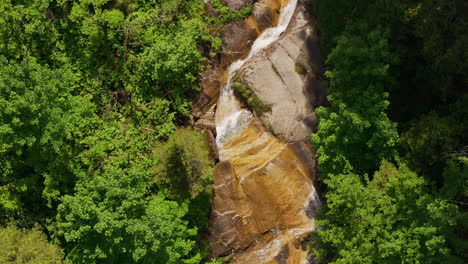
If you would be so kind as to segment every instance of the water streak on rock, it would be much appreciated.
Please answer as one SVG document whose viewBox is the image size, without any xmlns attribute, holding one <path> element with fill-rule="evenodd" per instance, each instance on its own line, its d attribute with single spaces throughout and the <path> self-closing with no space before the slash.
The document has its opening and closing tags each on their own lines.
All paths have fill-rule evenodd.
<svg viewBox="0 0 468 264">
<path fill-rule="evenodd" d="M 257 53 L 277 40 L 287 27 L 294 13 L 298 0 L 291 0 L 282 10 L 276 27 L 269 28 L 262 33 L 255 41 L 247 57 L 243 59 L 235 61 L 229 68 L 229 72 L 228 83 L 222 90 L 219 98 L 216 116 L 217 141 L 220 146 L 233 135 L 245 128 L 248 121 L 252 116 L 247 110 L 241 109 L 240 105 L 233 93 L 233 90 L 231 84 L 231 80 L 235 73 L 250 59 Z"/>
<path fill-rule="evenodd" d="M 254 43 L 247 57 L 230 65 L 228 83 L 221 91 L 217 107 L 215 119 L 220 162 L 215 169 L 215 197 L 212 211 L 210 244 L 215 256 L 234 252 L 232 263 L 305 263 L 308 253 L 302 248 L 302 242 L 315 227 L 311 212 L 316 210 L 321 205 L 313 184 L 310 166 L 305 163 L 292 146 L 279 140 L 267 131 L 259 119 L 246 109 L 242 108 L 240 102 L 236 99 L 231 86 L 231 80 L 237 71 L 256 54 L 276 41 L 286 29 L 294 13 L 298 0 L 291 0 L 282 8 L 277 26 L 265 30 Z"/>
</svg>

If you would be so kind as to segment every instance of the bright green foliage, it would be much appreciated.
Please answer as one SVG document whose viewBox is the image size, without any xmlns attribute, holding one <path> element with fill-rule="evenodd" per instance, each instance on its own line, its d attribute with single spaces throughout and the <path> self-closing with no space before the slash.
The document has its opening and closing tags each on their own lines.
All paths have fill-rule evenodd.
<svg viewBox="0 0 468 264">
<path fill-rule="evenodd" d="M 57 245 L 51 244 L 47 241 L 47 237 L 37 228 L 27 231 L 23 231 L 12 225 L 8 225 L 9 226 L 0 229 L 0 263 L 5 264 L 59 264 L 63 263 L 63 250 Z"/>
<path fill-rule="evenodd" d="M 46 17 L 52 14 L 47 11 L 48 1 L 22 1 L 22 4 L 18 4 L 17 1 L 3 0 L 0 4 L 0 56 L 4 56 L 8 59 L 22 59 L 31 56 L 44 59 L 47 56 L 52 55 L 51 57 L 55 56 L 56 47 L 54 44 L 58 37 L 52 21 Z"/>
<path fill-rule="evenodd" d="M 123 89 L 132 94 L 134 100 L 146 103 L 156 96 L 170 98 L 172 102 L 171 107 L 179 113 L 187 116 L 188 101 L 184 96 L 191 91 L 196 88 L 196 80 L 204 59 L 198 47 L 202 41 L 211 42 L 216 40 L 211 34 L 203 12 L 203 1 L 171 0 L 152 2 L 137 1 L 133 2 L 121 2 L 103 1 L 99 3 L 93 3 L 93 8 L 89 8 L 91 1 L 82 1 L 74 2 L 70 8 L 69 3 L 61 4 L 58 8 L 64 9 L 70 12 L 69 21 L 58 25 L 63 31 L 66 42 L 63 44 L 66 54 L 85 76 L 89 75 L 97 77 L 89 83 L 99 91 L 104 88 L 113 89 Z"/>
<path fill-rule="evenodd" d="M 135 111 L 134 116 L 142 115 L 142 120 L 127 119 L 123 115 L 115 113 L 107 113 L 94 134 L 85 138 L 82 143 L 87 147 L 77 158 L 79 167 L 76 172 L 79 178 L 75 194 L 64 196 L 58 208 L 57 223 L 51 228 L 55 235 L 64 241 L 68 259 L 76 263 L 199 263 L 201 255 L 195 245 L 197 233 L 196 225 L 190 228 L 185 217 L 191 205 L 191 201 L 182 200 L 178 202 L 165 200 L 161 192 L 154 194 L 156 187 L 152 183 L 151 169 L 155 164 L 151 153 L 157 138 L 165 137 L 171 132 L 173 125 L 170 119 L 164 121 L 159 117 L 167 115 L 164 101 L 157 101 L 147 106 L 156 117 Z M 189 141 L 190 144 L 195 143 L 192 150 L 197 151 L 196 141 Z M 148 127 L 139 126 L 146 120 Z"/>
<path fill-rule="evenodd" d="M 69 162 L 81 148 L 77 138 L 81 137 L 88 129 L 93 117 L 94 107 L 89 101 L 89 97 L 75 96 L 71 94 L 75 85 L 75 79 L 69 70 L 51 70 L 37 64 L 32 61 L 20 63 L 8 62 L 1 59 L 0 64 L 0 137 L 0 177 L 2 184 L 2 198 L 0 202 L 0 213 L 3 219 L 11 217 L 19 213 L 23 204 L 33 207 L 27 210 L 39 210 L 45 205 L 37 202 L 42 200 L 41 193 L 49 202 L 59 196 L 61 192 L 69 190 L 73 183 L 73 178 L 71 174 L 72 166 Z"/>
<path fill-rule="evenodd" d="M 130 73 L 128 86 L 134 87 L 136 91 L 140 90 L 142 96 L 154 95 L 163 96 L 169 96 L 172 100 L 178 111 L 187 114 L 187 101 L 183 96 L 193 89 L 197 89 L 196 82 L 201 63 L 205 60 L 198 48 L 198 42 L 203 41 L 211 41 L 207 23 L 203 20 L 202 1 L 194 1 L 190 3 L 186 1 L 166 1 L 159 7 L 142 12 L 137 12 L 127 18 L 126 29 L 129 33 L 129 42 L 133 45 L 142 52 L 138 54 L 128 53 L 128 61 Z M 161 18 L 153 17 L 157 12 L 164 14 Z M 191 17 L 185 18 L 180 12 L 184 12 Z M 165 23 L 157 23 L 158 19 Z M 171 9 L 167 8 L 173 3 Z"/>
<path fill-rule="evenodd" d="M 248 17 L 252 12 L 253 8 L 251 4 L 237 11 L 233 12 L 229 9 L 229 7 L 223 5 L 221 1 L 222 0 L 210 0 L 211 4 L 216 10 L 219 14 L 223 23 L 227 23 L 235 21 L 239 21 L 244 19 Z"/>
<path fill-rule="evenodd" d="M 271 111 L 271 107 L 262 102 L 251 88 L 246 84 L 238 82 L 233 82 L 232 86 L 237 95 L 259 116 L 261 116 L 265 113 Z"/>
<path fill-rule="evenodd" d="M 193 182 L 190 195 L 176 201 L 170 201 L 164 196 L 166 184 L 156 185 L 151 171 L 156 165 L 153 151 L 159 140 L 167 140 L 180 124 L 190 118 L 190 96 L 198 89 L 196 84 L 206 55 L 220 48 L 219 33 L 211 18 L 204 14 L 204 0 L 124 1 L 99 0 L 57 1 L 38 0 L 18 1 L 5 0 L 0 3 L 0 137 L 0 221 L 16 220 L 18 226 L 31 226 L 36 223 L 49 227 L 49 233 L 62 241 L 67 258 L 77 263 L 168 263 L 198 263 L 204 254 L 197 231 L 206 228 L 211 194 L 200 193 L 210 189 L 211 179 L 205 143 L 197 136 L 189 135 L 185 157 Z"/>
<path fill-rule="evenodd" d="M 456 207 L 443 200 L 435 199 L 426 193 L 424 186 L 424 180 L 404 166 L 397 168 L 390 163 L 384 161 L 378 172 L 374 176 L 373 180 L 365 184 L 362 183 L 359 176 L 354 174 L 343 174 L 335 175 L 325 181 L 329 189 L 326 195 L 327 203 L 327 210 L 317 223 L 324 228 L 316 233 L 316 238 L 320 243 L 321 247 L 316 253 L 327 263 L 435 263 L 464 263 L 450 254 L 446 239 L 451 234 L 455 225 L 461 220 Z"/>
<path fill-rule="evenodd" d="M 389 53 L 385 34 L 378 31 L 373 31 L 364 38 L 351 35 L 341 36 L 338 40 L 338 45 L 329 56 L 327 62 L 332 69 L 325 74 L 330 80 L 329 94 L 328 99 L 332 107 L 321 107 L 317 111 L 320 121 L 317 133 L 312 135 L 312 142 L 317 150 L 319 167 L 323 177 L 327 178 L 329 173 L 334 174 L 353 172 L 358 173 L 370 173 L 377 168 L 380 161 L 384 159 L 390 159 L 394 157 L 394 148 L 398 140 L 396 125 L 389 120 L 385 113 L 389 103 L 387 99 L 388 95 L 386 91 L 393 83 L 388 73 L 389 64 L 394 63 L 396 59 Z"/>
<path fill-rule="evenodd" d="M 207 142 L 203 135 L 197 132 L 184 129 L 176 131 L 167 142 L 156 147 L 155 152 L 156 166 L 154 170 L 156 183 L 164 189 L 170 197 L 181 199 L 188 198 L 193 198 L 203 193 L 212 193 L 212 171 Z"/>
<path fill-rule="evenodd" d="M 202 67 L 201 63 L 205 60 L 199 48 L 200 43 L 212 44 L 213 49 L 219 48 L 220 40 L 212 30 L 204 11 L 204 1 L 170 0 L 151 2 L 139 1 L 129 2 L 103 0 L 98 2 L 85 0 L 70 2 L 55 2 L 32 0 L 23 5 L 8 1 L 0 5 L 0 37 L 3 41 L 0 45 L 0 54 L 12 59 L 22 59 L 29 56 L 34 57 L 40 62 L 48 63 L 53 67 L 61 67 L 65 64 L 76 72 L 81 82 L 81 89 L 105 100 L 105 91 L 125 90 L 132 94 L 134 100 L 149 102 L 154 96 L 171 98 L 171 107 L 180 114 L 187 116 L 189 101 L 184 97 L 196 87 L 196 80 Z"/>
<path fill-rule="evenodd" d="M 197 234 L 196 230 L 187 228 L 187 222 L 181 219 L 187 213 L 187 205 L 181 205 L 176 202 L 164 200 L 161 196 L 144 197 L 147 193 L 146 186 L 134 175 L 126 175 L 115 169 L 80 186 L 75 196 L 65 196 L 62 203 L 59 207 L 58 222 L 57 226 L 59 235 L 63 235 L 71 250 L 67 258 L 75 263 L 197 263 L 201 260 L 199 255 L 191 256 L 191 252 L 194 248 L 195 242 L 191 239 Z"/>
<path fill-rule="evenodd" d="M 149 151 L 151 147 L 150 143 L 157 135 L 144 136 L 129 124 L 122 128 L 118 122 L 108 121 L 100 132 L 84 141 L 91 147 L 81 155 L 83 174 L 76 188 L 75 194 L 63 197 L 62 202 L 58 208 L 57 223 L 54 229 L 57 236 L 62 237 L 67 244 L 68 259 L 76 263 L 198 263 L 200 256 L 194 251 L 196 229 L 186 227 L 188 222 L 182 219 L 188 211 L 187 204 L 164 200 L 163 196 L 151 194 L 150 168 L 154 165 Z"/>
<path fill-rule="evenodd" d="M 197 47 L 197 42 L 200 37 L 199 35 L 205 25 L 197 21 L 187 21 L 182 24 L 177 26 L 178 31 L 174 34 L 162 35 L 143 42 L 150 42 L 148 47 L 140 54 L 134 57 L 130 56 L 129 61 L 132 71 L 129 87 L 138 87 L 135 92 L 139 96 L 144 99 L 154 95 L 161 96 L 166 96 L 171 99 L 177 111 L 187 116 L 189 103 L 184 96 L 190 90 L 197 89 L 195 83 L 200 64 L 204 60 Z M 146 29 L 151 32 L 155 30 Z"/>
</svg>

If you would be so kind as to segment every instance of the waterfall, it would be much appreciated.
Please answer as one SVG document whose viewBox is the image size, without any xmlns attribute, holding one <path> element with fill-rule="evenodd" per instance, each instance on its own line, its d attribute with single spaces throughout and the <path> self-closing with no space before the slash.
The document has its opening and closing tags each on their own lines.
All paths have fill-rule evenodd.
<svg viewBox="0 0 468 264">
<path fill-rule="evenodd" d="M 314 186 L 310 166 L 297 152 L 294 145 L 283 141 L 272 135 L 250 111 L 242 108 L 233 91 L 232 79 L 243 65 L 257 54 L 278 40 L 289 24 L 296 10 L 298 0 L 289 0 L 282 10 L 277 25 L 264 31 L 255 41 L 246 57 L 231 64 L 228 70 L 228 80 L 226 85 L 221 89 L 215 116 L 217 134 L 216 138 L 221 166 L 215 176 L 215 195 L 213 206 L 210 243 L 212 247 L 235 250 L 239 246 L 249 246 L 245 250 L 235 253 L 232 263 L 270 263 L 287 247 L 288 263 L 306 263 L 308 252 L 297 246 L 298 241 L 302 241 L 315 229 L 314 214 L 320 206 L 320 201 Z"/>
<path fill-rule="evenodd" d="M 276 41 L 287 28 L 296 8 L 298 0 L 290 0 L 281 12 L 277 26 L 265 30 L 255 41 L 247 57 L 236 61 L 230 65 L 228 72 L 229 73 L 227 85 L 221 90 L 216 113 L 216 126 L 217 136 L 216 141 L 218 146 L 221 146 L 234 135 L 240 133 L 248 124 L 253 114 L 247 110 L 241 108 L 240 104 L 234 95 L 231 83 L 232 78 L 239 69 L 251 58 L 256 54 Z"/>
</svg>

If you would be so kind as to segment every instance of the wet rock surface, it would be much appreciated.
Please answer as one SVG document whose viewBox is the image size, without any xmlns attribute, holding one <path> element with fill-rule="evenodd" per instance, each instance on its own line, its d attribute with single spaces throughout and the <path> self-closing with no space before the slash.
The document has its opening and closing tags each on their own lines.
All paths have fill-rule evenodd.
<svg viewBox="0 0 468 264">
<path fill-rule="evenodd" d="M 314 188 L 315 168 L 315 158 L 308 139 L 316 124 L 314 109 L 324 101 L 323 89 L 318 80 L 323 68 L 318 50 L 318 40 L 313 20 L 307 13 L 301 0 L 288 27 L 279 40 L 255 56 L 240 69 L 239 74 L 240 79 L 249 85 L 261 100 L 272 107 L 272 111 L 261 118 L 254 117 L 239 134 L 217 147 L 214 141 L 216 121 L 214 117 L 220 89 L 224 86 L 227 80 L 226 70 L 232 62 L 245 56 L 262 30 L 275 25 L 278 21 L 278 11 L 287 4 L 288 0 L 260 0 L 255 2 L 252 16 L 244 21 L 232 23 L 225 27 L 223 33 L 223 54 L 219 57 L 216 65 L 204 75 L 201 81 L 203 92 L 194 105 L 195 127 L 204 131 L 212 146 L 212 156 L 221 161 L 215 166 L 214 175 L 215 196 L 212 205 L 209 240 L 212 257 L 232 255 L 231 263 L 249 264 L 278 263 L 298 264 L 308 262 L 308 253 L 303 245 L 315 227 L 313 219 L 320 203 Z M 246 3 L 252 1 L 226 1 L 232 10 L 239 8 L 240 2 Z M 298 73 L 295 66 L 299 63 L 305 68 L 304 72 Z"/>
<path fill-rule="evenodd" d="M 277 22 L 279 14 L 276 12 L 288 1 L 284 0 L 263 0 L 259 1 L 241 0 L 227 0 L 226 3 L 233 11 L 246 6 L 250 3 L 254 3 L 253 8 L 253 13 L 250 17 L 243 21 L 232 22 L 224 26 L 221 35 L 223 41 L 221 54 L 211 63 L 210 67 L 201 78 L 200 83 L 202 91 L 197 97 L 192 108 L 192 113 L 196 118 L 200 118 L 216 103 L 220 90 L 226 83 L 226 70 L 231 63 L 245 56 L 248 52 L 251 46 L 262 30 L 268 27 L 274 26 Z"/>
<path fill-rule="evenodd" d="M 256 22 L 258 30 L 262 31 L 271 26 L 277 23 L 278 16 L 280 11 L 279 12 L 280 6 L 280 2 L 274 2 L 267 0 L 260 0 L 253 6 L 252 15 Z"/>
<path fill-rule="evenodd" d="M 213 256 L 220 256 L 233 254 L 234 258 L 230 263 L 302 263 L 306 258 L 308 253 L 299 245 L 315 227 L 313 220 L 309 217 L 308 210 L 316 211 L 319 206 L 318 198 L 315 192 L 308 165 L 300 157 L 294 148 L 290 145 L 280 141 L 269 134 L 258 119 L 254 119 L 246 129 L 237 137 L 220 148 L 220 161 L 215 168 L 215 193 L 210 220 L 210 246 Z"/>
<path fill-rule="evenodd" d="M 222 3 L 226 6 L 230 8 L 230 10 L 234 12 L 246 7 L 249 5 L 254 3 L 256 1 L 254 0 L 222 0 Z"/>
<path fill-rule="evenodd" d="M 315 27 L 315 22 L 306 9 L 304 5 L 300 4 L 287 30 L 278 41 L 254 57 L 244 65 L 239 74 L 239 78 L 253 89 L 262 102 L 271 106 L 271 112 L 266 114 L 262 118 L 266 125 L 272 128 L 275 134 L 289 142 L 307 141 L 317 124 L 317 119 L 313 109 L 325 103 L 325 90 L 320 81 L 323 71 L 323 66 L 320 54 L 318 33 Z"/>
</svg>

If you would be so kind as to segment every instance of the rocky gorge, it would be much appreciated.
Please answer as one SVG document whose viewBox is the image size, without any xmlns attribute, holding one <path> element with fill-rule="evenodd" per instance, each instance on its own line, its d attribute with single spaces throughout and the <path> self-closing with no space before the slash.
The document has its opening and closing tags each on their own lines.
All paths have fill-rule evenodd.
<svg viewBox="0 0 468 264">
<path fill-rule="evenodd" d="M 194 106 L 193 112 L 197 120 L 194 126 L 206 133 L 212 146 L 213 159 L 219 160 L 214 169 L 214 185 L 215 195 L 211 209 L 209 242 L 212 257 L 232 256 L 231 263 L 305 263 L 309 261 L 305 243 L 310 233 L 315 229 L 314 214 L 320 206 L 320 201 L 314 185 L 315 177 L 315 160 L 309 137 L 316 127 L 315 108 L 323 104 L 325 96 L 320 80 L 323 70 L 315 21 L 307 8 L 311 2 L 298 0 L 261 0 L 257 1 L 225 1 L 226 5 L 234 11 L 248 4 L 253 4 L 253 14 L 245 20 L 228 24 L 223 31 L 223 49 L 229 51 L 219 58 L 218 64 L 205 74 L 201 82 L 203 92 Z M 251 112 L 246 101 L 242 99 L 232 86 L 235 82 L 244 85 L 269 109 L 263 113 Z"/>
</svg>

